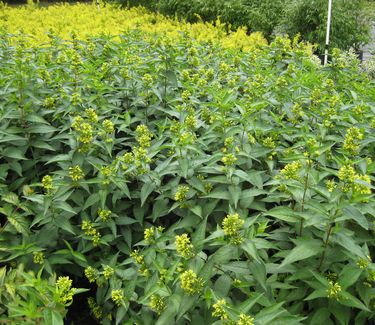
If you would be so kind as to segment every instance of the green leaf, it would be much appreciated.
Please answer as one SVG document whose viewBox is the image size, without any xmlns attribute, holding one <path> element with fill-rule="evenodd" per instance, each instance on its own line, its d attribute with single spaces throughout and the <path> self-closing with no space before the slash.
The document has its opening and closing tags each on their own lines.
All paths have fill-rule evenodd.
<svg viewBox="0 0 375 325">
<path fill-rule="evenodd" d="M 230 200 L 230 195 L 228 191 L 220 190 L 215 190 L 211 192 L 207 195 L 202 197 L 205 198 L 211 198 L 225 200 Z"/>
<path fill-rule="evenodd" d="M 62 215 L 58 215 L 55 220 L 55 222 L 56 226 L 74 235 L 76 235 L 76 234 L 72 226 L 69 221 L 66 217 Z"/>
<path fill-rule="evenodd" d="M 62 316 L 59 312 L 52 310 L 51 313 L 52 317 L 52 321 L 51 325 L 64 325 L 63 317 Z"/>
<path fill-rule="evenodd" d="M 299 238 L 301 239 L 294 240 L 294 241 L 296 245 L 289 253 L 283 261 L 280 266 L 281 267 L 302 260 L 309 258 L 318 254 L 322 251 L 322 242 L 318 240 L 307 238 Z"/>
<path fill-rule="evenodd" d="M 330 313 L 329 309 L 322 307 L 321 307 L 315 312 L 311 320 L 310 325 L 320 325 L 324 324 L 328 319 L 329 321 Z"/>
<path fill-rule="evenodd" d="M 235 209 L 237 209 L 238 202 L 241 196 L 241 194 L 242 190 L 240 186 L 238 186 L 232 185 L 228 187 L 228 188 L 230 195 L 231 201 L 233 204 Z"/>
<path fill-rule="evenodd" d="M 362 273 L 362 269 L 361 269 L 357 266 L 353 266 L 349 264 L 344 267 L 344 268 L 340 273 L 338 279 L 339 279 L 339 283 L 341 286 L 343 290 L 345 290 L 352 285 L 355 284 Z"/>
<path fill-rule="evenodd" d="M 344 291 L 342 293 L 341 291 L 340 297 L 338 301 L 339 303 L 349 307 L 357 308 L 362 310 L 370 312 L 370 309 L 364 305 L 361 301 L 349 293 Z"/>
<path fill-rule="evenodd" d="M 17 230 L 17 232 L 21 233 L 26 236 L 28 236 L 29 232 L 29 224 L 25 217 L 17 214 L 14 214 L 10 216 L 7 216 L 7 219 L 12 226 Z"/>
<path fill-rule="evenodd" d="M 300 218 L 296 215 L 295 211 L 288 207 L 283 206 L 279 206 L 270 210 L 265 213 L 266 215 L 271 216 L 277 219 L 285 221 L 291 223 L 295 223 L 300 222 Z"/>
<path fill-rule="evenodd" d="M 250 257 L 259 262 L 261 261 L 258 254 L 257 249 L 254 243 L 250 240 L 247 240 L 243 243 L 242 243 L 240 247 L 246 252 L 250 255 Z"/>
<path fill-rule="evenodd" d="M 326 288 L 324 289 L 317 289 L 315 290 L 303 300 L 307 301 L 312 300 L 319 298 L 327 298 L 327 290 Z"/>
<path fill-rule="evenodd" d="M 141 204 L 142 208 L 147 199 L 150 194 L 155 190 L 156 186 L 157 185 L 153 182 L 147 182 L 142 186 L 141 191 L 140 198 L 141 196 Z"/>
<path fill-rule="evenodd" d="M 84 210 L 98 202 L 99 202 L 100 198 L 100 197 L 98 193 L 94 193 L 90 195 L 85 202 L 84 206 L 83 206 L 82 210 Z"/>
<path fill-rule="evenodd" d="M 354 254 L 362 258 L 367 258 L 366 254 L 364 252 L 359 245 L 357 245 L 353 239 L 347 235 L 341 232 L 339 233 L 335 233 L 333 237 L 333 241 L 343 247 L 349 252 Z"/>
<path fill-rule="evenodd" d="M 38 134 L 49 133 L 56 132 L 57 130 L 56 128 L 49 125 L 41 124 L 37 125 L 33 125 L 31 126 L 26 130 L 30 133 L 40 133 Z"/>
<path fill-rule="evenodd" d="M 226 274 L 223 274 L 217 279 L 214 285 L 213 290 L 221 297 L 226 297 L 228 294 L 232 284 L 232 280 L 230 276 Z"/>
<path fill-rule="evenodd" d="M 15 159 L 20 160 L 27 160 L 27 159 L 24 155 L 23 149 L 22 151 L 21 149 L 14 147 L 7 147 L 2 153 L 2 155 L 6 157 Z"/>
<path fill-rule="evenodd" d="M 366 218 L 361 212 L 359 209 L 353 206 L 350 206 L 343 209 L 344 220 L 353 220 L 359 225 L 366 230 L 370 229 L 369 228 L 369 224 Z M 339 218 L 335 220 L 337 221 L 338 219 L 342 219 L 340 218 Z"/>
</svg>

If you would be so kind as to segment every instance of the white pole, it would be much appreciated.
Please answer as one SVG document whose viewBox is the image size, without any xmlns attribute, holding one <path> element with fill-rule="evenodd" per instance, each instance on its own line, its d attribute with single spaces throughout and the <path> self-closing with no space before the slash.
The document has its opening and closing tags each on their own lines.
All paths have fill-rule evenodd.
<svg viewBox="0 0 375 325">
<path fill-rule="evenodd" d="M 325 50 L 324 61 L 324 65 L 326 65 L 328 60 L 328 51 L 330 32 L 331 19 L 332 7 L 332 0 L 328 0 L 328 9 L 327 26 L 326 35 Z"/>
</svg>

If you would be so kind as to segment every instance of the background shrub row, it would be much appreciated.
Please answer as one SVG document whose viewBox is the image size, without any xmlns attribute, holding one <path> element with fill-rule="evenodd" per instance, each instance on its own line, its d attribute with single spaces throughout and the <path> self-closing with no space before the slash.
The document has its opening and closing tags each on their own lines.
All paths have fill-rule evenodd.
<svg viewBox="0 0 375 325">
<path fill-rule="evenodd" d="M 328 2 L 324 0 L 295 0 L 291 1 L 279 0 L 232 0 L 228 1 L 222 0 L 154 0 L 150 1 L 138 0 L 122 0 L 123 5 L 141 5 L 168 15 L 177 16 L 192 22 L 201 19 L 205 21 L 215 21 L 219 16 L 221 21 L 229 24 L 235 29 L 241 26 L 246 26 L 250 32 L 261 31 L 269 40 L 275 32 L 287 33 L 292 37 L 298 33 L 307 41 L 318 44 L 320 53 L 324 49 Z M 370 40 L 370 25 L 368 13 L 365 9 L 366 0 L 338 0 L 333 3 L 331 46 L 347 50 L 351 47 L 358 49 Z"/>
</svg>

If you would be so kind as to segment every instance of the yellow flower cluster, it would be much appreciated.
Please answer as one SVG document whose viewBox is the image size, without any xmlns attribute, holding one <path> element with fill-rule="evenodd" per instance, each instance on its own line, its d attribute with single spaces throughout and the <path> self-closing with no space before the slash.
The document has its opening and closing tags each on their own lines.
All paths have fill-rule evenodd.
<svg viewBox="0 0 375 325">
<path fill-rule="evenodd" d="M 333 192 L 334 190 L 337 186 L 336 182 L 332 179 L 331 180 L 327 180 L 326 183 L 326 185 L 328 192 Z"/>
<path fill-rule="evenodd" d="M 186 200 L 188 192 L 189 192 L 189 186 L 183 185 L 179 185 L 174 197 L 174 200 L 178 202 L 182 202 Z"/>
<path fill-rule="evenodd" d="M 187 294 L 192 295 L 199 293 L 201 291 L 203 284 L 203 279 L 197 276 L 197 275 L 193 270 L 189 269 L 181 273 L 179 279 L 180 277 L 180 283 L 181 287 Z"/>
<path fill-rule="evenodd" d="M 358 175 L 357 173 L 355 180 L 354 187 L 354 191 L 357 193 L 365 195 L 371 194 L 371 189 L 369 185 L 371 185 L 371 181 L 370 176 L 366 175 Z"/>
<path fill-rule="evenodd" d="M 76 165 L 76 166 L 69 167 L 69 175 L 72 180 L 72 181 L 76 182 L 80 180 L 84 177 L 84 174 L 80 166 Z"/>
<path fill-rule="evenodd" d="M 148 276 L 150 273 L 150 272 L 146 265 L 144 260 L 144 256 L 140 254 L 138 250 L 134 250 L 130 255 L 134 260 L 139 267 L 140 267 L 139 270 L 140 274 L 144 276 Z"/>
<path fill-rule="evenodd" d="M 206 42 L 217 43 L 226 48 L 235 48 L 248 51 L 267 44 L 265 38 L 259 33 L 248 34 L 244 27 L 228 34 L 224 25 L 218 20 L 215 24 L 200 22 L 192 24 L 168 18 L 156 13 L 152 13 L 141 7 L 122 10 L 114 5 L 107 4 L 99 10 L 94 4 L 61 4 L 40 8 L 33 6 L 22 6 L 16 7 L 0 6 L 0 27 L 5 29 L 12 33 L 18 33 L 22 31 L 27 34 L 31 35 L 29 43 L 33 45 L 40 45 L 50 42 L 49 35 L 54 34 L 64 39 L 72 39 L 75 33 L 75 38 L 86 39 L 100 34 L 111 35 L 118 35 L 133 30 L 138 30 L 151 39 L 156 34 L 162 34 L 164 42 L 170 43 L 177 39 L 181 39 L 185 35 L 200 42 Z"/>
<path fill-rule="evenodd" d="M 108 119 L 105 119 L 102 123 L 103 128 L 106 133 L 110 133 L 114 132 L 114 125 L 112 121 Z"/>
<path fill-rule="evenodd" d="M 105 222 L 109 221 L 112 213 L 112 211 L 99 208 L 98 210 L 98 214 L 100 218 L 103 222 Z"/>
<path fill-rule="evenodd" d="M 190 241 L 190 239 L 186 233 L 185 233 L 181 235 L 177 235 L 175 238 L 175 242 L 177 253 L 182 257 L 186 259 L 190 258 L 194 255 L 193 250 L 193 246 Z"/>
<path fill-rule="evenodd" d="M 48 175 L 47 175 L 42 178 L 42 186 L 48 195 L 49 194 L 50 194 L 54 188 L 53 185 L 53 180 L 52 176 Z"/>
<path fill-rule="evenodd" d="M 230 214 L 225 217 L 222 223 L 223 231 L 224 229 L 224 234 L 229 237 L 230 242 L 236 245 L 240 244 L 244 241 L 240 232 L 244 224 L 244 220 L 240 218 L 240 217 L 238 213 L 232 213 L 234 214 Z"/>
<path fill-rule="evenodd" d="M 92 313 L 96 319 L 101 319 L 103 317 L 103 313 L 102 308 L 98 305 L 93 297 L 89 297 L 87 301 L 90 309 Z"/>
<path fill-rule="evenodd" d="M 150 147 L 152 136 L 153 138 L 153 134 L 151 133 L 146 125 L 140 124 L 142 125 L 138 125 L 135 132 L 136 134 L 136 139 L 140 146 L 140 147 L 145 148 L 146 148 Z"/>
<path fill-rule="evenodd" d="M 270 149 L 274 149 L 276 148 L 276 144 L 273 138 L 269 137 L 266 137 L 263 141 L 263 145 L 268 148 Z"/>
<path fill-rule="evenodd" d="M 104 265 L 103 268 L 103 275 L 106 280 L 110 279 L 114 273 L 114 269 L 108 265 Z"/>
<path fill-rule="evenodd" d="M 102 166 L 100 169 L 100 175 L 103 177 L 102 182 L 103 185 L 107 185 L 110 184 L 110 177 L 113 177 L 116 173 L 116 168 L 113 166 Z"/>
<path fill-rule="evenodd" d="M 149 227 L 151 228 L 146 228 L 144 231 L 144 240 L 149 244 L 153 243 L 155 240 L 155 228 L 153 227 Z"/>
<path fill-rule="evenodd" d="M 211 316 L 220 318 L 220 320 L 227 320 L 229 317 L 228 313 L 226 310 L 226 303 L 225 299 L 220 299 L 213 305 L 213 309 L 214 309 Z"/>
<path fill-rule="evenodd" d="M 82 144 L 84 148 L 83 151 L 87 151 L 89 145 L 90 145 L 94 138 L 93 132 L 93 128 L 91 124 L 84 121 L 84 120 L 81 116 L 77 116 L 74 120 L 72 124 L 72 128 L 78 133 L 78 141 Z M 92 116 L 91 114 L 90 112 L 90 116 Z"/>
<path fill-rule="evenodd" d="M 362 131 L 358 128 L 356 127 L 352 127 L 347 130 L 344 141 L 343 148 L 345 150 L 354 155 L 354 154 L 358 153 L 360 142 L 363 139 L 364 135 Z"/>
<path fill-rule="evenodd" d="M 84 271 L 86 277 L 89 281 L 90 283 L 94 283 L 98 277 L 98 270 L 97 270 L 89 265 Z"/>
<path fill-rule="evenodd" d="M 233 153 L 229 153 L 229 154 L 224 155 L 221 160 L 225 166 L 232 166 L 237 162 L 237 158 Z"/>
<path fill-rule="evenodd" d="M 356 263 L 359 268 L 362 269 L 366 269 L 369 265 L 371 261 L 371 260 L 370 256 L 367 256 L 367 259 L 363 258 L 361 259 Z"/>
<path fill-rule="evenodd" d="M 236 325 L 254 325 L 254 318 L 248 315 L 242 314 L 240 314 L 238 321 L 237 320 Z"/>
<path fill-rule="evenodd" d="M 294 161 L 294 162 L 287 164 L 280 172 L 283 177 L 288 180 L 292 179 L 295 180 L 299 180 L 299 172 L 302 167 L 302 163 L 299 161 Z"/>
<path fill-rule="evenodd" d="M 330 281 L 329 280 L 329 285 L 327 291 L 327 297 L 330 298 L 338 300 L 339 297 L 342 290 L 341 286 L 336 282 Z"/>
<path fill-rule="evenodd" d="M 81 229 L 84 231 L 85 235 L 90 236 L 93 242 L 93 245 L 96 246 L 99 244 L 101 236 L 100 232 L 96 229 L 95 229 L 94 225 L 87 220 L 85 220 L 82 222 Z"/>
<path fill-rule="evenodd" d="M 76 290 L 75 288 L 72 288 L 72 281 L 68 276 L 64 277 L 60 276 L 57 281 L 56 284 L 56 294 L 58 302 L 63 303 L 61 304 L 66 304 L 72 301 L 74 295 Z"/>
<path fill-rule="evenodd" d="M 116 289 L 118 290 L 112 290 L 111 294 L 111 298 L 117 306 L 121 306 L 122 303 L 124 298 L 123 293 L 124 292 L 120 289 Z"/>
<path fill-rule="evenodd" d="M 351 190 L 358 194 L 365 195 L 371 194 L 371 178 L 367 175 L 363 175 L 357 174 L 353 166 L 345 165 L 340 168 L 338 173 L 338 177 L 343 183 L 341 187 L 344 192 L 348 192 Z"/>
<path fill-rule="evenodd" d="M 162 311 L 166 308 L 166 304 L 162 297 L 159 297 L 161 296 L 155 294 L 150 297 L 150 308 L 158 314 L 160 315 Z"/>
<path fill-rule="evenodd" d="M 36 264 L 43 264 L 44 262 L 44 253 L 42 252 L 34 252 L 33 255 L 33 262 Z"/>
</svg>

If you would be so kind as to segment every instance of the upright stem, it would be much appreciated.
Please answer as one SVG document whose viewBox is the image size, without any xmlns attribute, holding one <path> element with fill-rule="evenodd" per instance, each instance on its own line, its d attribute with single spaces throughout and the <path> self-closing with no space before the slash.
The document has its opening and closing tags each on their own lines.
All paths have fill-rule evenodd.
<svg viewBox="0 0 375 325">
<path fill-rule="evenodd" d="M 325 256 L 329 240 L 333 227 L 333 223 L 331 223 L 328 229 L 326 239 L 324 243 L 324 248 L 320 261 L 318 269 L 318 272 L 321 269 Z"/>
<path fill-rule="evenodd" d="M 305 175 L 304 190 L 303 195 L 301 203 L 301 210 L 302 214 L 304 212 L 305 200 L 308 187 L 309 174 L 310 170 L 310 163 L 309 163 L 306 176 Z M 302 235 L 303 226 L 303 222 L 304 220 L 302 216 L 301 219 L 299 233 L 300 238 Z"/>
</svg>

